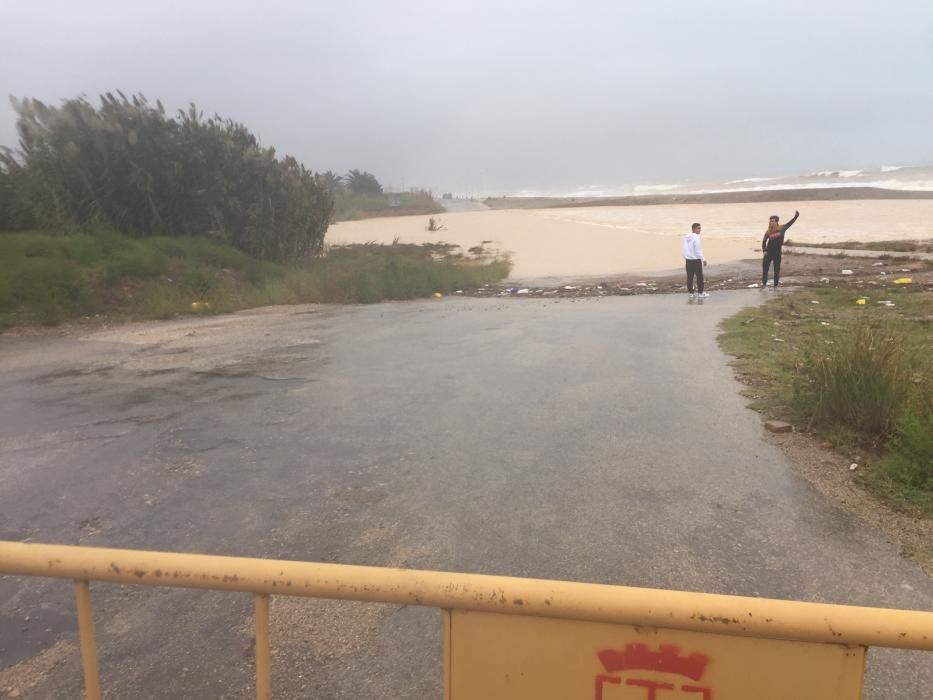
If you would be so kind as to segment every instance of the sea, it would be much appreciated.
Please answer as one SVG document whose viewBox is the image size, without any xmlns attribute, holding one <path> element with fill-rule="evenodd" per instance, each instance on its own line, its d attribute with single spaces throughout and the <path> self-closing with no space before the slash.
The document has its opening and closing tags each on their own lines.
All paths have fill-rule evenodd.
<svg viewBox="0 0 933 700">
<path fill-rule="evenodd" d="M 609 186 L 593 184 L 567 189 L 539 190 L 524 189 L 511 193 L 512 197 L 568 197 L 575 198 L 650 195 L 704 194 L 727 192 L 750 192 L 776 190 L 815 189 L 850 187 L 866 187 L 898 190 L 933 191 L 933 166 L 899 165 L 881 165 L 859 169 L 841 170 L 821 170 L 799 175 L 756 175 L 737 179 L 719 180 L 688 180 L 676 182 Z"/>
</svg>

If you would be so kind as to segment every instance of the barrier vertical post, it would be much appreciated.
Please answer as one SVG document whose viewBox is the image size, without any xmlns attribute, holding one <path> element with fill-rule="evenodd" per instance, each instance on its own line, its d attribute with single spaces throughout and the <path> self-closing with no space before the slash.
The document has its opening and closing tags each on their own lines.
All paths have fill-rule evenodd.
<svg viewBox="0 0 933 700">
<path fill-rule="evenodd" d="M 86 700 L 100 700 L 101 696 L 93 618 L 88 580 L 74 580 L 75 585 L 79 630 L 80 645 L 85 683 Z"/>
<path fill-rule="evenodd" d="M 255 652 L 256 674 L 256 694 L 257 700 L 271 700 L 271 679 L 270 660 L 269 625 L 270 595 L 259 593 L 254 595 L 255 611 Z"/>
</svg>

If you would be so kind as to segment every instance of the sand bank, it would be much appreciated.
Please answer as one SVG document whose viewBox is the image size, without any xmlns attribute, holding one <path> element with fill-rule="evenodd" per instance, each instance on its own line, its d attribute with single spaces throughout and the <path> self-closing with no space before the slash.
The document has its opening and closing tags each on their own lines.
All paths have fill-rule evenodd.
<svg viewBox="0 0 933 700">
<path fill-rule="evenodd" d="M 395 238 L 414 243 L 443 241 L 467 248 L 489 241 L 513 257 L 513 279 L 531 279 L 594 276 L 667 270 L 681 267 L 680 240 L 694 220 L 703 223 L 704 252 L 711 263 L 725 263 L 759 255 L 760 242 L 770 214 L 779 214 L 784 221 L 798 208 L 802 216 L 787 236 L 795 241 L 815 243 L 859 240 L 925 239 L 933 237 L 933 200 L 856 200 L 804 202 L 667 204 L 632 207 L 599 207 L 471 212 L 440 214 L 447 230 L 436 232 L 427 231 L 427 216 L 404 217 L 335 223 L 326 236 L 331 243 L 389 243 Z"/>
</svg>

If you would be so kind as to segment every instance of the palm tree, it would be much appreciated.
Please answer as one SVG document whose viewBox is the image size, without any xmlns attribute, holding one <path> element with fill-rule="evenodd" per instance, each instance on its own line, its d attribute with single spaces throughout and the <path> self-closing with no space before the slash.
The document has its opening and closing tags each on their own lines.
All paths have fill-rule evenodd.
<svg viewBox="0 0 933 700">
<path fill-rule="evenodd" d="M 344 179 L 347 185 L 353 194 L 359 195 L 378 196 L 382 194 L 383 190 L 381 185 L 375 177 L 371 173 L 354 169 L 349 171 Z"/>
</svg>

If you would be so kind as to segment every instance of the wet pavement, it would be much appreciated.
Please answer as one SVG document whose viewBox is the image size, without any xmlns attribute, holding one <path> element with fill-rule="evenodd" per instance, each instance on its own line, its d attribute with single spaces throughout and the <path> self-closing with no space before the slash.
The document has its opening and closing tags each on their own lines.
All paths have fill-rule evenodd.
<svg viewBox="0 0 933 700">
<path fill-rule="evenodd" d="M 0 336 L 0 537 L 46 542 L 191 551 L 502 574 L 927 610 L 933 609 L 933 584 L 878 532 L 854 519 L 799 478 L 779 450 L 762 439 L 761 417 L 748 409 L 715 339 L 718 321 L 762 296 L 746 290 L 715 293 L 703 304 L 687 304 L 683 295 L 524 300 L 463 298 L 353 307 L 283 307 L 210 318 L 130 325 L 81 335 Z M 93 585 L 104 685 L 112 698 L 248 698 L 252 693 L 249 595 Z M 434 609 L 280 599 L 272 601 L 276 698 L 441 698 L 440 617 Z M 70 583 L 0 577 L 0 697 L 79 698 L 81 684 Z M 880 650 L 869 654 L 869 698 L 933 697 L 933 656 Z"/>
</svg>

